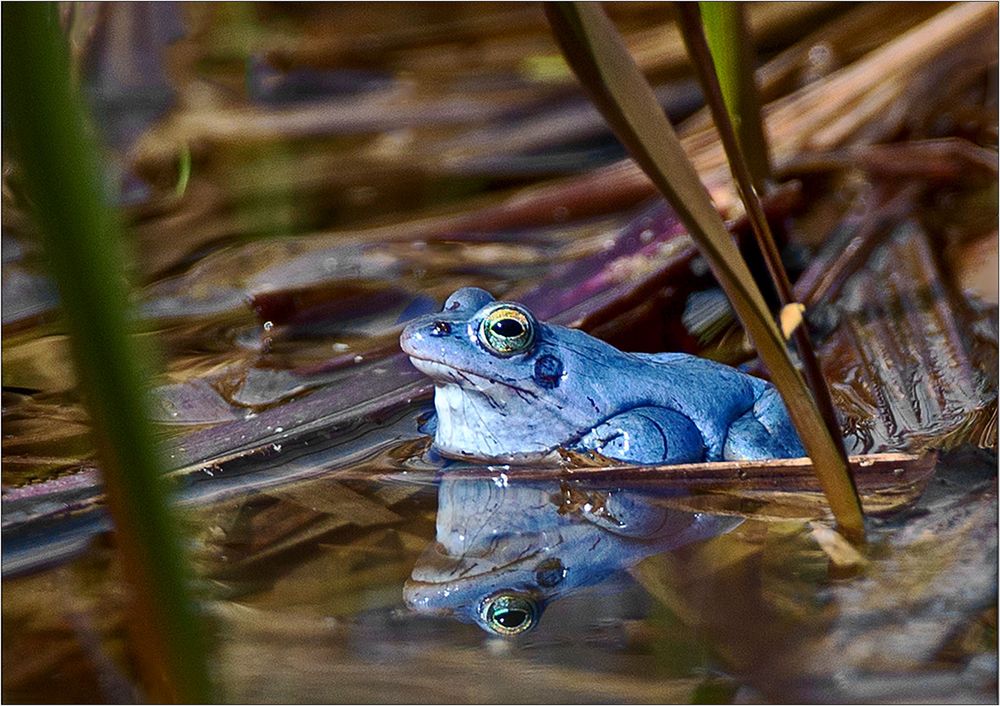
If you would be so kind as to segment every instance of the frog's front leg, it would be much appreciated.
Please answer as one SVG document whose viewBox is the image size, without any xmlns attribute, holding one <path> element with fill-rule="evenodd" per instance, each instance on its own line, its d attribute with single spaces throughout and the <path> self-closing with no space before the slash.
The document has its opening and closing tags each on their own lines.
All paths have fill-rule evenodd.
<svg viewBox="0 0 1000 706">
<path fill-rule="evenodd" d="M 745 460 L 801 457 L 806 455 L 780 395 L 774 387 L 768 386 L 762 393 L 751 409 L 732 423 L 725 441 L 723 454 L 726 460 Z"/>
<path fill-rule="evenodd" d="M 623 461 L 642 464 L 667 463 L 688 463 L 703 460 L 705 455 L 705 444 L 701 433 L 690 419 L 675 411 L 660 407 L 638 407 L 609 418 L 582 437 L 572 448 L 596 451 L 607 457 Z"/>
</svg>

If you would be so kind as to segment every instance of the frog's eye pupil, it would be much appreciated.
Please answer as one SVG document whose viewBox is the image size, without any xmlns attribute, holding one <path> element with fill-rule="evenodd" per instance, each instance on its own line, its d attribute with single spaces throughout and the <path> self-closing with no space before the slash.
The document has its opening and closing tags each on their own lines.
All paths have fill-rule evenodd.
<svg viewBox="0 0 1000 706">
<path fill-rule="evenodd" d="M 532 628 L 538 620 L 539 609 L 535 601 L 525 594 L 515 593 L 502 593 L 487 600 L 484 605 L 482 615 L 489 629 L 497 634 L 509 636 L 520 634 Z"/>
<path fill-rule="evenodd" d="M 534 327 L 529 313 L 514 305 L 504 304 L 493 309 L 486 314 L 480 323 L 478 334 L 481 344 L 494 355 L 504 357 L 526 352 L 531 348 L 534 340 Z"/>
<path fill-rule="evenodd" d="M 510 338 L 516 337 L 524 334 L 525 330 L 523 325 L 518 321 L 512 318 L 506 318 L 498 321 L 492 325 L 492 331 L 498 335 Z"/>
<path fill-rule="evenodd" d="M 521 626 L 528 618 L 528 614 L 520 610 L 509 610 L 495 615 L 495 621 L 508 629 L 515 629 Z"/>
</svg>

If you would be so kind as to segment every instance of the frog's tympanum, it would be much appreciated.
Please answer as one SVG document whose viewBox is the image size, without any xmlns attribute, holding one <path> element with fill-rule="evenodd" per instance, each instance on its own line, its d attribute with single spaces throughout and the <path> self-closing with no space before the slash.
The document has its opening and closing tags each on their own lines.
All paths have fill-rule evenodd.
<svg viewBox="0 0 1000 706">
<path fill-rule="evenodd" d="M 441 312 L 412 321 L 401 334 L 401 346 L 416 367 L 434 380 L 437 420 L 434 445 L 445 456 L 485 461 L 518 462 L 542 458 L 558 448 L 596 452 L 613 459 L 642 464 L 797 457 L 806 455 L 777 391 L 769 383 L 721 364 L 682 353 L 626 353 L 581 331 L 538 321 L 523 305 L 496 301 L 488 292 L 477 288 L 462 288 L 449 297 Z"/>
<path fill-rule="evenodd" d="M 472 478 L 445 473 L 439 489 L 436 539 L 420 557 L 404 589 L 404 597 L 411 610 L 475 623 L 492 635 L 515 636 L 536 627 L 546 604 L 603 581 L 641 561 L 645 557 L 726 532 L 741 523 L 741 519 L 667 509 L 657 491 L 621 488 L 605 489 L 584 488 L 557 481 L 525 481 L 512 477 Z"/>
</svg>

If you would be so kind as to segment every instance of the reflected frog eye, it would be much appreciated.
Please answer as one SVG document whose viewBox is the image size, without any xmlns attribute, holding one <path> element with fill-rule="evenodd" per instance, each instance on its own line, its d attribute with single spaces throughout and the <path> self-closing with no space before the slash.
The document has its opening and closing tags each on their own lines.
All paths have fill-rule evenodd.
<svg viewBox="0 0 1000 706">
<path fill-rule="evenodd" d="M 484 622 L 492 632 L 506 636 L 512 636 L 528 631 L 538 622 L 538 610 L 535 601 L 525 595 L 514 593 L 500 593 L 486 600 L 483 605 L 482 616 Z"/>
<path fill-rule="evenodd" d="M 504 306 L 495 309 L 485 316 L 480 325 L 479 336 L 482 343 L 492 352 L 501 356 L 508 356 L 528 350 L 533 342 L 534 332 L 533 324 L 528 314 L 523 310 L 510 306 Z"/>
</svg>

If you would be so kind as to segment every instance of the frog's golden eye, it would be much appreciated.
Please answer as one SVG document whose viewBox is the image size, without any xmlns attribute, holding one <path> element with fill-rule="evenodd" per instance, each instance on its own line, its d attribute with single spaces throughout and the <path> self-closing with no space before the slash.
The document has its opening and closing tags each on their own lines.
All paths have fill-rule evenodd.
<svg viewBox="0 0 1000 706">
<path fill-rule="evenodd" d="M 491 597 L 484 602 L 481 611 L 481 616 L 489 630 L 500 635 L 511 636 L 526 632 L 537 624 L 539 616 L 539 611 L 536 602 L 529 597 L 518 593 L 501 593 Z"/>
<path fill-rule="evenodd" d="M 524 310 L 506 305 L 493 310 L 483 318 L 479 330 L 479 336 L 482 343 L 492 352 L 501 356 L 507 356 L 523 352 L 529 349 L 533 341 L 534 335 L 534 327 L 530 317 Z"/>
</svg>

